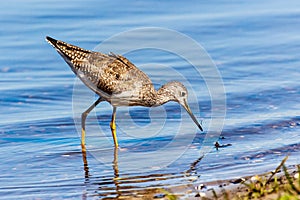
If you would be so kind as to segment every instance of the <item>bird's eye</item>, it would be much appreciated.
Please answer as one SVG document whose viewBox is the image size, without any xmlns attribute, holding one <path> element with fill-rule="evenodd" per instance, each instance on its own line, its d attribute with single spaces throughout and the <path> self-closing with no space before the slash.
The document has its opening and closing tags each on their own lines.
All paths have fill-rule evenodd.
<svg viewBox="0 0 300 200">
<path fill-rule="evenodd" d="M 186 94 L 187 93 L 182 91 L 180 94 L 182 97 L 186 95 Z"/>
</svg>

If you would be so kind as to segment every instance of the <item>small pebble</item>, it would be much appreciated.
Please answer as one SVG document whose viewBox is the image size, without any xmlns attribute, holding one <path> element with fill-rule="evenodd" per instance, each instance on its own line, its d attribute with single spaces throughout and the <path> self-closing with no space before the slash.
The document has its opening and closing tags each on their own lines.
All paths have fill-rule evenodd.
<svg viewBox="0 0 300 200">
<path fill-rule="evenodd" d="M 294 176 L 295 179 L 299 179 L 299 173 L 296 173 Z"/>
<path fill-rule="evenodd" d="M 202 192 L 199 192 L 200 197 L 206 197 L 206 193 Z"/>
<path fill-rule="evenodd" d="M 198 191 L 199 191 L 207 187 L 203 184 L 200 184 L 194 188 Z"/>
<path fill-rule="evenodd" d="M 233 181 L 231 181 L 231 183 L 236 184 L 240 183 L 246 180 L 243 178 L 239 178 Z"/>
<path fill-rule="evenodd" d="M 163 193 L 158 193 L 160 194 L 156 194 L 152 197 L 155 198 L 164 198 L 166 195 Z"/>
<path fill-rule="evenodd" d="M 275 171 L 277 170 L 272 170 L 271 173 L 273 174 L 281 172 L 281 170 Z"/>
<path fill-rule="evenodd" d="M 204 192 L 200 192 L 196 194 L 195 197 L 206 197 L 206 194 Z"/>
</svg>

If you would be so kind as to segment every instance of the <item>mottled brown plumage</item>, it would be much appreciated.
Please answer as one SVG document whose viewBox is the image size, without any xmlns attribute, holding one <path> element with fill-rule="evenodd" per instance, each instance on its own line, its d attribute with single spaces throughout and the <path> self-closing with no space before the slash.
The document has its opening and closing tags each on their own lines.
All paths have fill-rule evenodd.
<svg viewBox="0 0 300 200">
<path fill-rule="evenodd" d="M 154 88 L 150 78 L 127 59 L 120 55 L 116 55 L 112 53 L 108 54 L 86 50 L 76 46 L 48 37 L 45 39 L 53 46 L 69 65 L 74 73 L 91 89 L 103 99 L 99 100 L 84 113 L 86 116 L 100 101 L 108 101 L 114 108 L 114 114 L 117 106 L 144 106 L 148 107 L 161 105 L 169 101 L 175 101 L 182 105 L 185 108 L 201 131 L 203 127 L 201 127 L 192 113 L 187 103 L 188 92 L 184 85 L 176 80 L 163 85 L 157 92 Z M 115 123 L 113 119 L 111 123 Z"/>
</svg>

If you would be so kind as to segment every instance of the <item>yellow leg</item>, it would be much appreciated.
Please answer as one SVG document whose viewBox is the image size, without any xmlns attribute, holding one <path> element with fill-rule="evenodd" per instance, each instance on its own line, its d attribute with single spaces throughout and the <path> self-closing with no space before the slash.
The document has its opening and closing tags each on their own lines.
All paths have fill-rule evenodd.
<svg viewBox="0 0 300 200">
<path fill-rule="evenodd" d="M 110 124 L 112 134 L 115 146 L 115 148 L 118 148 L 118 142 L 116 132 L 116 126 L 115 122 L 116 114 L 116 107 L 113 107 L 113 111 L 112 118 Z"/>
<path fill-rule="evenodd" d="M 81 133 L 81 142 L 82 152 L 86 152 L 85 141 L 85 130 L 86 129 L 82 128 Z"/>
<path fill-rule="evenodd" d="M 81 127 L 82 125 L 81 134 L 81 143 L 82 151 L 85 152 L 86 152 L 85 141 L 85 122 L 87 117 L 91 110 L 92 110 L 102 101 L 104 101 L 100 98 L 102 97 L 99 97 L 96 102 L 93 103 L 86 111 L 82 113 L 81 120 Z"/>
</svg>

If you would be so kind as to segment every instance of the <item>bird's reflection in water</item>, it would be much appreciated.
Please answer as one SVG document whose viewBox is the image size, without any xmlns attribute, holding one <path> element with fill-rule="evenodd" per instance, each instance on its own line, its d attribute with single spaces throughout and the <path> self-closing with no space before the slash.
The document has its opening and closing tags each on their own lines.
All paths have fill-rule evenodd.
<svg viewBox="0 0 300 200">
<path fill-rule="evenodd" d="M 86 150 L 84 150 L 86 149 L 82 150 L 82 157 L 84 166 L 85 178 L 87 181 L 89 178 L 89 170 L 87 158 Z"/>
<path fill-rule="evenodd" d="M 162 182 L 168 180 L 174 180 L 178 183 L 188 184 L 188 180 L 195 170 L 195 168 L 199 163 L 203 157 L 198 158 L 197 160 L 190 164 L 189 169 L 184 172 L 180 173 L 165 173 L 143 174 L 128 174 L 121 176 L 119 170 L 119 165 L 118 158 L 120 153 L 118 148 L 114 148 L 112 161 L 113 177 L 104 176 L 96 177 L 90 173 L 88 163 L 86 150 L 82 152 L 83 164 L 84 164 L 85 178 L 86 194 L 83 195 L 83 200 L 90 196 L 95 197 L 99 197 L 102 199 L 142 199 L 147 198 L 152 199 L 158 194 L 164 194 L 168 193 L 164 188 L 168 187 L 167 182 Z"/>
</svg>

